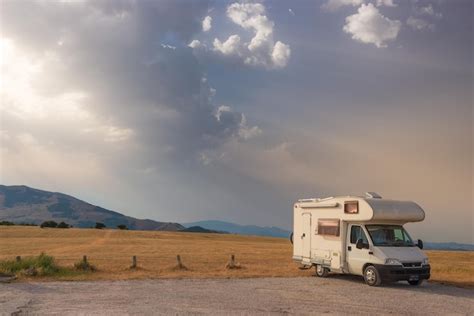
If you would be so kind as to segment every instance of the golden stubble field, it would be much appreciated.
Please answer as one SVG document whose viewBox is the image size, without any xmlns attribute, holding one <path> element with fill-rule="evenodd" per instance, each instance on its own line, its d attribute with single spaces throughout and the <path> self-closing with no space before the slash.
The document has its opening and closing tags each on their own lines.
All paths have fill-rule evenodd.
<svg viewBox="0 0 474 316">
<path fill-rule="evenodd" d="M 97 272 L 66 276 L 61 276 L 47 279 L 88 280 L 115 280 L 149 278 L 234 278 L 257 277 L 282 277 L 311 276 L 315 271 L 298 269 L 298 264 L 292 261 L 292 247 L 288 239 L 219 234 L 181 233 L 170 232 L 81 229 L 55 229 L 16 226 L 12 227 L 0 227 L 0 260 L 13 259 L 17 256 L 33 256 L 43 252 L 54 257 L 59 265 L 72 267 L 74 263 L 80 261 L 83 255 L 87 255 L 89 262 L 97 267 Z M 474 287 L 474 252 L 427 251 L 432 267 L 432 281 L 469 287 Z M 242 269 L 228 271 L 225 267 L 232 253 L 236 256 L 236 261 L 242 265 Z M 188 270 L 175 270 L 177 254 L 181 255 L 182 261 Z M 138 270 L 129 270 L 133 255 L 137 256 Z"/>
</svg>

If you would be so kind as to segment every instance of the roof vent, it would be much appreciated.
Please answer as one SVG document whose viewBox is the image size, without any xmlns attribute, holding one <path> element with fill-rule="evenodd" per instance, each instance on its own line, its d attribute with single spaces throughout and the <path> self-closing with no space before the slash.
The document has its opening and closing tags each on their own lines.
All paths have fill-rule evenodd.
<svg viewBox="0 0 474 316">
<path fill-rule="evenodd" d="M 375 192 L 366 192 L 365 194 L 366 198 L 377 199 L 382 199 L 382 196 L 381 196 Z"/>
</svg>

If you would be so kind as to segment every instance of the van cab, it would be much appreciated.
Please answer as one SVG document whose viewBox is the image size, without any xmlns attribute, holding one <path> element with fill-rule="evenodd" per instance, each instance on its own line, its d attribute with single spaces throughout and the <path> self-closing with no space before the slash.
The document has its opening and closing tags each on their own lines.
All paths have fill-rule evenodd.
<svg viewBox="0 0 474 316">
<path fill-rule="evenodd" d="M 336 273 L 359 275 L 364 277 L 366 283 L 371 286 L 376 286 L 384 282 L 407 281 L 412 285 L 418 285 L 430 277 L 430 266 L 427 256 L 421 251 L 423 244 L 421 240 L 415 242 L 405 229 L 403 225 L 409 222 L 418 222 L 424 220 L 425 214 L 422 208 L 414 202 L 382 199 L 377 193 L 366 193 L 366 197 L 351 196 L 323 198 L 303 199 L 294 204 L 294 228 L 292 236 L 293 248 L 293 259 L 308 267 L 315 266 L 317 276 L 326 277 L 329 272 Z"/>
</svg>

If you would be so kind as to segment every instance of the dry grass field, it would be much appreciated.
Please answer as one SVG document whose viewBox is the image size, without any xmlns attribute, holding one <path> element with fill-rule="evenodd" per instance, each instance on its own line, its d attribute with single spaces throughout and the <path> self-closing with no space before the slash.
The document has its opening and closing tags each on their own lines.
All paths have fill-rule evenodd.
<svg viewBox="0 0 474 316">
<path fill-rule="evenodd" d="M 152 278 L 227 278 L 311 276 L 315 271 L 298 269 L 298 265 L 292 261 L 292 247 L 288 240 L 279 238 L 254 237 L 224 234 L 175 233 L 171 232 L 105 230 L 87 229 L 41 229 L 37 227 L 0 227 L 0 260 L 11 260 L 18 256 L 24 257 L 37 255 L 43 252 L 54 257 L 59 265 L 72 267 L 74 263 L 80 261 L 83 255 L 87 255 L 89 262 L 97 267 L 98 271 L 89 273 L 81 273 L 49 277 L 48 280 L 106 280 Z M 427 251 L 432 267 L 432 281 L 469 287 L 474 287 L 474 252 Z M 235 255 L 236 261 L 243 265 L 241 269 L 229 270 L 225 268 L 231 254 Z M 181 255 L 182 261 L 189 270 L 175 270 L 177 254 Z M 134 270 L 129 269 L 133 255 L 137 256 L 138 269 Z"/>
</svg>

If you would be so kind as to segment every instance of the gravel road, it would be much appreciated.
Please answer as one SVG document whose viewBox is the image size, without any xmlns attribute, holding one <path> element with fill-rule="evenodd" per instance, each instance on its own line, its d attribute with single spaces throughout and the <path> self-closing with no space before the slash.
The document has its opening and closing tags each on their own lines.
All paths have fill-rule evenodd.
<svg viewBox="0 0 474 316">
<path fill-rule="evenodd" d="M 226 314 L 337 314 L 415 314 L 419 315 L 474 314 L 474 290 L 458 288 L 431 283 L 425 283 L 419 287 L 413 287 L 402 283 L 376 288 L 366 286 L 360 278 L 347 276 L 333 276 L 326 279 L 313 277 L 299 278 L 214 279 L 149 280 L 115 281 L 25 283 L 0 284 L 0 315 L 43 314 L 108 314 L 112 315 L 125 314 Z"/>
</svg>

